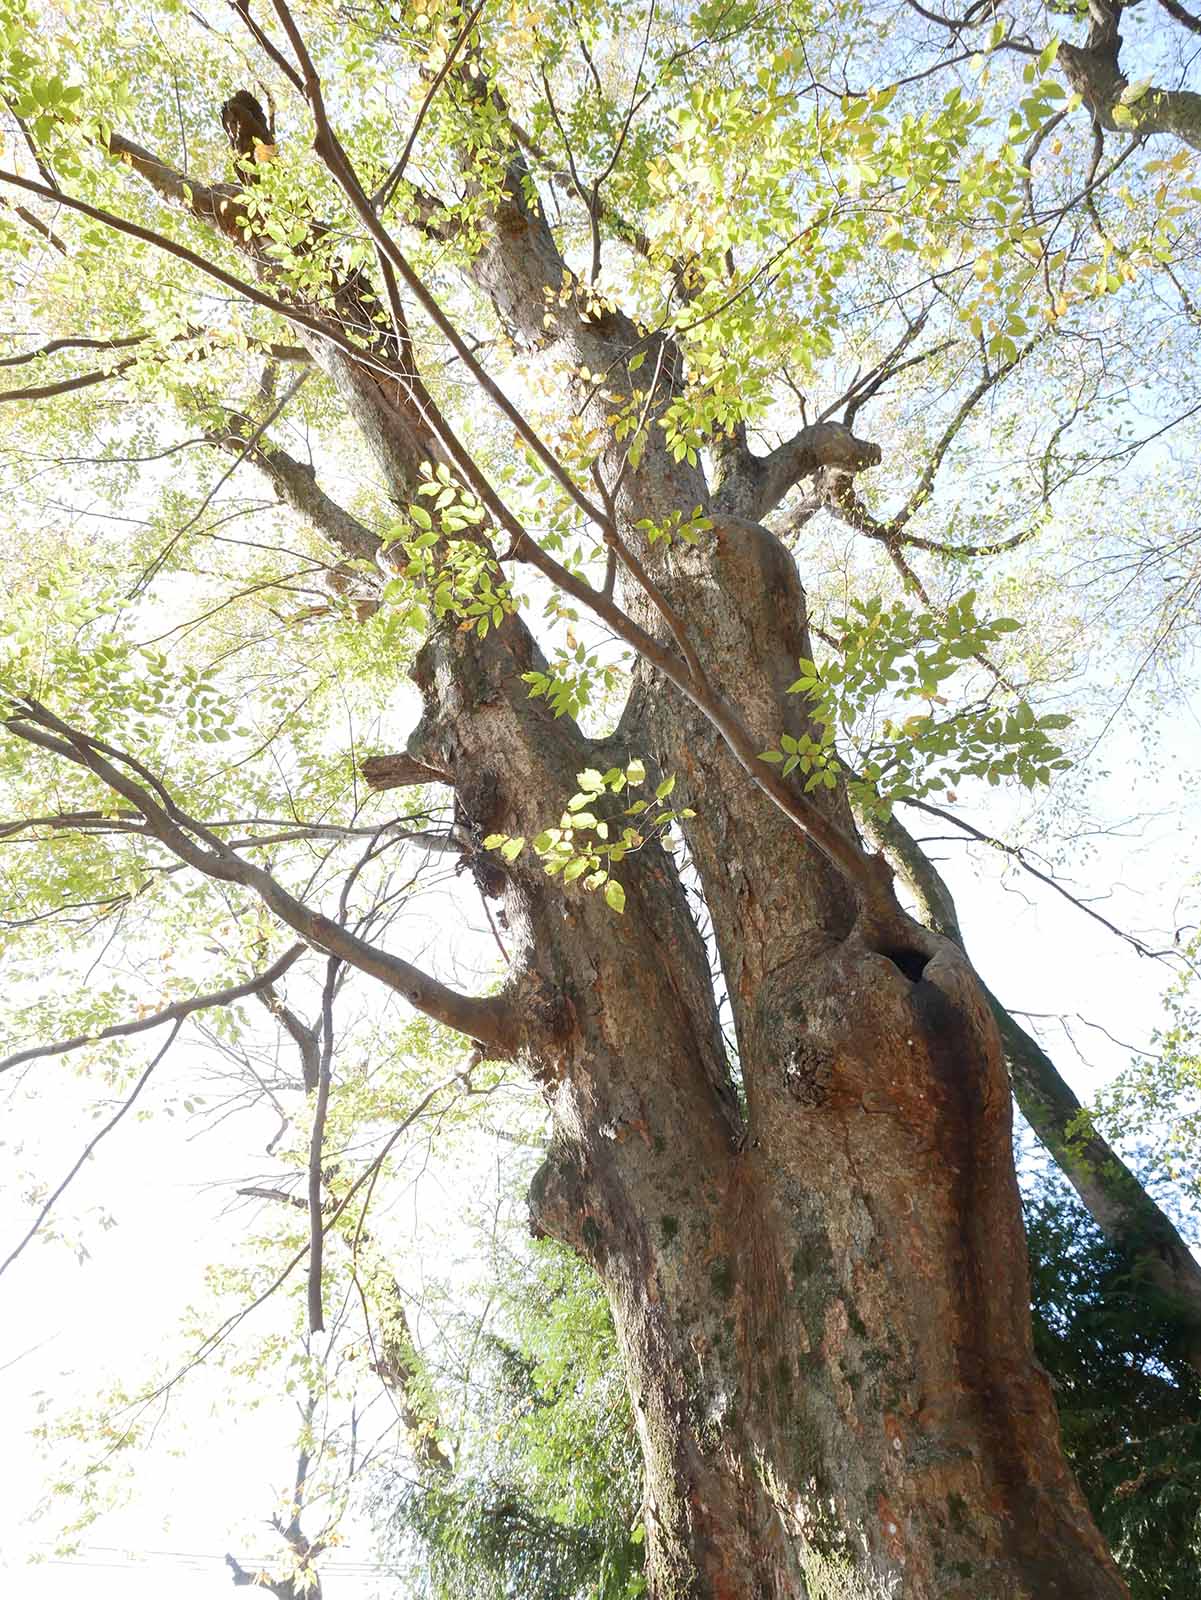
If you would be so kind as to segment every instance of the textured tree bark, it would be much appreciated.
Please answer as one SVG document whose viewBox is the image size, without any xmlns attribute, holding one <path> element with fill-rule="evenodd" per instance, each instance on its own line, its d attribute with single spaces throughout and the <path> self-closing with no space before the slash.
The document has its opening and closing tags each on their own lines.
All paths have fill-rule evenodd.
<svg viewBox="0 0 1201 1600">
<path fill-rule="evenodd" d="M 613 1309 L 644 1454 L 649 1577 L 654 1600 L 814 1600 L 827 1595 L 905 1596 L 907 1600 L 1108 1600 L 1126 1593 L 1061 1456 L 1049 1385 L 1032 1360 L 1023 1234 L 1011 1153 L 1009 1088 L 993 1014 L 960 949 L 906 917 L 887 893 L 866 899 L 753 782 L 709 717 L 643 667 L 618 731 L 598 744 L 529 695 L 520 675 L 541 665 L 538 645 L 516 615 L 482 640 L 450 623 L 434 625 L 416 666 L 425 712 L 389 782 L 432 773 L 453 784 L 469 841 L 495 831 L 531 836 L 556 819 L 584 767 L 639 754 L 678 776 L 678 795 L 696 810 L 687 839 L 716 936 L 736 1029 L 740 1096 L 720 1026 L 706 949 L 671 860 L 652 844 L 623 861 L 625 916 L 551 878 L 525 856 L 480 878 L 505 904 L 520 1036 L 505 1044 L 542 1087 L 553 1117 L 553 1146 L 530 1196 L 533 1225 L 578 1249 L 596 1268 Z M 791 451 L 759 464 L 738 439 L 722 450 L 723 496 L 715 510 L 704 475 L 651 442 L 636 472 L 605 461 L 619 528 L 688 632 L 711 685 L 761 747 L 804 726 L 804 703 L 784 692 L 809 644 L 803 591 L 792 555 L 757 521 L 800 475 L 868 466 L 879 454 L 844 430 L 811 430 Z M 492 231 L 468 268 L 517 343 L 619 377 L 641 334 L 624 316 L 559 301 L 565 268 L 513 156 Z M 337 388 L 397 503 L 412 500 L 417 462 L 434 452 L 409 388 L 314 334 L 308 346 Z M 637 521 L 710 508 L 716 525 L 696 547 L 646 545 Z M 619 595 L 630 617 L 665 644 L 673 638 L 660 604 L 624 565 Z M 680 364 L 667 345 L 653 362 L 667 402 Z M 860 860 L 844 796 L 822 802 Z M 560 306 L 553 329 L 544 321 L 548 290 Z"/>
<path fill-rule="evenodd" d="M 1048 1383 L 1031 1356 L 1024 1240 L 1011 1152 L 1009 1086 L 991 1011 L 960 950 L 897 912 L 887 927 L 861 913 L 854 892 L 744 776 L 701 715 L 659 687 L 636 695 L 619 731 L 622 750 L 651 752 L 698 810 L 688 838 L 714 924 L 735 1016 L 746 1117 L 731 1083 L 705 951 L 670 860 L 653 848 L 622 863 L 628 901 L 620 922 L 596 896 L 572 895 L 524 858 L 506 870 L 501 889 L 524 1006 L 520 1056 L 545 1091 L 554 1119 L 554 1146 L 530 1197 L 534 1226 L 577 1248 L 597 1269 L 614 1310 L 646 1463 L 648 1559 L 657 1598 L 810 1597 L 832 1582 L 928 1600 L 1117 1596 L 1126 1593 L 1062 1459 Z M 543 664 L 535 642 L 515 616 L 483 641 L 450 625 L 435 630 L 417 665 L 426 710 L 407 751 L 421 769 L 455 774 L 456 798 L 474 833 L 533 834 L 555 818 L 581 769 L 609 755 L 528 695 L 520 674 Z M 800 585 L 791 558 L 765 528 L 723 520 L 706 548 L 663 559 L 654 575 L 705 641 L 707 664 L 759 734 L 797 724 L 796 698 L 782 693 L 808 643 Z M 696 504 L 703 482 L 673 488 L 674 463 L 636 478 L 627 510 Z"/>
<path fill-rule="evenodd" d="M 1026 1120 L 1078 1194 L 1097 1226 L 1125 1257 L 1133 1284 L 1149 1285 L 1155 1296 L 1146 1306 L 1148 1316 L 1164 1320 L 1177 1347 L 1195 1371 L 1201 1372 L 1201 1269 L 1175 1225 L 1083 1113 L 1083 1107 L 1049 1056 L 988 988 L 983 989 L 998 1026 L 1016 1100 Z M 964 947 L 953 900 L 940 872 L 895 815 L 872 829 L 914 893 L 922 922 Z"/>
</svg>

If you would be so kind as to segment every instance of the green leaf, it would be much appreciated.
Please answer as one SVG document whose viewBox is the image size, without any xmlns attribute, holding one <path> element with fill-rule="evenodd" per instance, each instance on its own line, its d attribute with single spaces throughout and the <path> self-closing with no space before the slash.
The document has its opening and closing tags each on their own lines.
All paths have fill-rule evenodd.
<svg viewBox="0 0 1201 1600">
<path fill-rule="evenodd" d="M 611 909 L 620 914 L 624 912 L 626 901 L 626 896 L 623 887 L 617 880 L 610 878 L 605 885 L 604 892 L 605 901 Z"/>
</svg>

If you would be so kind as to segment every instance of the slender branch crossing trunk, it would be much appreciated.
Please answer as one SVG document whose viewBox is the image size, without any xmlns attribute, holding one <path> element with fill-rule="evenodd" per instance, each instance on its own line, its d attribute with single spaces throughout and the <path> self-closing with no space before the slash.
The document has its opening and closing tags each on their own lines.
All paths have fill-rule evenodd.
<svg viewBox="0 0 1201 1600">
<path fill-rule="evenodd" d="M 1032 1129 L 1076 1191 L 1096 1225 L 1125 1258 L 1133 1282 L 1151 1287 L 1150 1314 L 1166 1321 L 1184 1358 L 1201 1374 L 1201 1267 L 1172 1221 L 1091 1122 L 1071 1088 L 1044 1049 L 988 989 L 983 990 L 997 1022 L 1017 1104 Z M 922 922 L 964 947 L 953 898 L 938 869 L 895 815 L 872 829 L 913 893 Z"/>
</svg>

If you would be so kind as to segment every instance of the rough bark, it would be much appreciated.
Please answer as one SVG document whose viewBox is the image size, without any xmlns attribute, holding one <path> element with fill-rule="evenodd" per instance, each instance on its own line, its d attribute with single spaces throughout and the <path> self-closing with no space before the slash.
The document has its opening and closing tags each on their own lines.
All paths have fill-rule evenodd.
<svg viewBox="0 0 1201 1600">
<path fill-rule="evenodd" d="M 885 893 L 864 900 L 854 885 L 757 786 L 699 704 L 641 671 L 618 741 L 679 776 L 679 794 L 697 810 L 687 838 L 711 916 L 732 1003 L 745 1112 L 732 1080 L 703 943 L 670 859 L 651 844 L 624 862 L 625 916 L 520 858 L 495 877 L 507 916 L 519 1034 L 494 1033 L 543 1088 L 553 1118 L 553 1146 L 530 1196 L 534 1226 L 573 1245 L 596 1267 L 612 1306 L 645 1459 L 648 1568 L 655 1600 L 804 1600 L 828 1593 L 904 1595 L 910 1600 L 1106 1600 L 1126 1593 L 1060 1454 L 1049 1384 L 1032 1359 L 1022 1224 L 1010 1146 L 1010 1097 L 1000 1041 L 987 999 L 958 946 L 909 920 Z M 653 590 L 624 562 L 620 596 L 630 616 L 662 643 L 679 644 L 665 616 L 683 617 L 710 684 L 760 746 L 803 725 L 804 705 L 783 691 L 809 647 L 803 591 L 791 554 L 756 518 L 769 507 L 762 485 L 818 471 L 828 445 L 840 470 L 869 465 L 873 446 L 815 431 L 775 461 L 734 463 L 726 504 L 714 505 L 704 475 L 651 443 L 638 470 L 621 473 L 616 446 L 603 462 L 621 535 L 648 565 Z M 606 754 L 528 693 L 520 675 L 542 664 L 536 641 L 515 615 L 483 640 L 448 623 L 433 626 L 415 672 L 425 709 L 400 772 L 447 775 L 469 834 L 533 834 L 555 818 L 581 770 Z M 615 375 L 641 338 L 621 312 L 591 315 L 581 294 L 548 337 L 543 288 L 561 289 L 564 267 L 514 154 L 491 228 L 468 270 L 519 343 Z M 411 403 L 415 388 L 314 332 L 305 340 L 355 419 L 390 495 L 411 499 L 417 460 L 434 452 Z M 646 547 L 635 522 L 700 506 L 714 514 L 713 533 L 695 548 Z M 841 794 L 831 795 L 824 811 L 872 882 Z M 678 377 L 679 354 L 665 345 L 657 362 L 664 403 Z M 149 156 L 140 167 L 169 199 L 172 181 Z"/>
<path fill-rule="evenodd" d="M 1100 1230 L 1124 1256 L 1133 1280 L 1153 1290 L 1146 1311 L 1165 1320 L 1190 1365 L 1201 1373 L 1201 1268 L 1179 1231 L 1097 1129 L 1045 1050 L 987 988 L 981 985 L 1000 1032 L 1015 1097 L 1028 1123 L 1073 1187 Z M 922 921 L 964 948 L 953 899 L 939 871 L 896 816 L 874 825 L 881 843 L 914 893 Z"/>
</svg>

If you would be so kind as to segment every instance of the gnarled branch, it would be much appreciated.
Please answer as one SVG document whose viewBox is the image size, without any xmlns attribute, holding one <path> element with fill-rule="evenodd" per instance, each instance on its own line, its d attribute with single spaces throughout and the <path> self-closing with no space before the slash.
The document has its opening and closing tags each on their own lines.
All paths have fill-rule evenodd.
<svg viewBox="0 0 1201 1600">
<path fill-rule="evenodd" d="M 519 1017 L 506 996 L 474 997 L 460 994 L 408 962 L 367 942 L 294 896 L 267 870 L 242 858 L 216 834 L 180 809 L 162 783 L 133 757 L 74 729 L 34 699 L 22 695 L 16 700 L 18 712 L 5 723 L 13 735 L 84 768 L 143 815 L 147 831 L 183 863 L 218 881 L 238 884 L 256 894 L 276 916 L 312 946 L 381 981 L 434 1020 L 481 1043 L 491 1053 L 507 1058 L 516 1049 L 520 1031 Z M 126 769 L 138 773 L 139 782 Z"/>
</svg>

